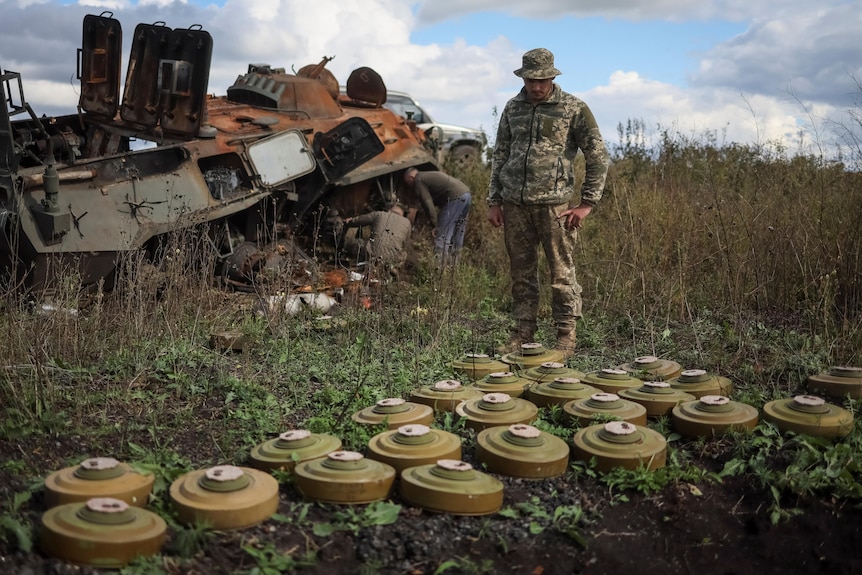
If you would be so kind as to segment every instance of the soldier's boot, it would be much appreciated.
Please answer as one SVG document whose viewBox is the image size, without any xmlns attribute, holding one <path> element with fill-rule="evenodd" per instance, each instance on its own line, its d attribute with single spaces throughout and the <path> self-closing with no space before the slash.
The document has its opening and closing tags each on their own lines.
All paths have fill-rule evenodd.
<svg viewBox="0 0 862 575">
<path fill-rule="evenodd" d="M 576 348 L 576 330 L 573 328 L 559 328 L 557 331 L 557 336 L 554 348 L 555 349 L 563 352 L 566 358 L 572 357 L 574 355 Z"/>
</svg>

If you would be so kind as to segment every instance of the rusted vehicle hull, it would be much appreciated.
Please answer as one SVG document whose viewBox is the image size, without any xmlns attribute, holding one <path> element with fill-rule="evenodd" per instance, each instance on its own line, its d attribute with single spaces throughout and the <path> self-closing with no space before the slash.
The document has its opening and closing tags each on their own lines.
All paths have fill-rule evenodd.
<svg viewBox="0 0 862 575">
<path fill-rule="evenodd" d="M 75 272 L 85 285 L 110 277 L 122 255 L 144 249 L 166 234 L 182 229 L 205 228 L 220 259 L 230 259 L 242 244 L 262 245 L 286 234 L 295 239 L 313 236 L 317 223 L 332 210 L 351 215 L 397 202 L 402 170 L 412 166 L 435 165 L 419 129 L 374 102 L 338 100 L 321 80 L 325 63 L 312 68 L 311 77 L 289 74 L 265 65 L 253 65 L 229 88 L 225 97 L 206 94 L 212 41 L 203 29 L 172 30 L 160 24 L 136 27 L 122 98 L 119 90 L 121 30 L 118 22 L 107 15 L 85 17 L 80 59 L 81 93 L 78 114 L 38 118 L 24 99 L 20 75 L 6 71 L 0 89 L 8 106 L 0 109 L 0 263 L 8 278 L 34 290 L 49 287 L 61 273 Z M 351 79 L 361 95 L 386 89 L 372 69 L 363 69 L 361 75 Z"/>
</svg>

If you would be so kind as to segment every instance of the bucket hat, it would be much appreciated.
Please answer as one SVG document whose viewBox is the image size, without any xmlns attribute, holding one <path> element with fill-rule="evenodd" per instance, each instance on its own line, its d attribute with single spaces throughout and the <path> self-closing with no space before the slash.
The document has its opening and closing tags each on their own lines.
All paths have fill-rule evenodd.
<svg viewBox="0 0 862 575">
<path fill-rule="evenodd" d="M 554 56 L 549 50 L 542 48 L 538 48 L 529 51 L 524 54 L 522 60 L 522 67 L 514 71 L 514 74 L 519 77 L 529 79 L 543 79 L 552 78 L 563 73 L 554 67 Z"/>
</svg>

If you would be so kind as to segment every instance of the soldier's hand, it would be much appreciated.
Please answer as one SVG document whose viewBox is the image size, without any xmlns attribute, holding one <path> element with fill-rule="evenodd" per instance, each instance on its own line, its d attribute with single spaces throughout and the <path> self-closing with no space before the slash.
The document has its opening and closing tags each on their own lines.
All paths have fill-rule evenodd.
<svg viewBox="0 0 862 575">
<path fill-rule="evenodd" d="M 592 205 L 582 203 L 576 207 L 565 210 L 558 215 L 558 219 L 564 219 L 564 225 L 567 230 L 575 229 L 580 227 L 583 221 L 590 213 L 592 209 Z"/>
<path fill-rule="evenodd" d="M 494 227 L 501 227 L 504 223 L 504 219 L 502 207 L 498 205 L 489 206 L 488 215 L 487 217 L 490 224 Z"/>
</svg>

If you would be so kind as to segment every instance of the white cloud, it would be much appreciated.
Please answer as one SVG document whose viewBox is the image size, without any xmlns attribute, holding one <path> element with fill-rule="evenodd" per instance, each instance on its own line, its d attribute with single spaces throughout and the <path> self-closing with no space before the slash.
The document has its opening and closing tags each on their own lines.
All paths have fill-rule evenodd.
<svg viewBox="0 0 862 575">
<path fill-rule="evenodd" d="M 26 73 L 22 73 L 23 81 L 25 84 L 25 95 L 29 102 L 39 102 L 41 107 L 45 106 L 60 109 L 66 108 L 69 113 L 74 112 L 74 108 L 78 101 L 79 93 L 79 85 L 68 82 L 57 82 L 46 80 L 40 80 L 26 81 Z M 33 110 L 38 114 L 41 112 L 39 108 Z M 69 102 L 72 102 L 72 108 L 68 110 Z M 17 105 L 17 91 L 14 95 Z"/>
<path fill-rule="evenodd" d="M 580 96 L 590 105 L 599 122 L 605 139 L 612 146 L 620 144 L 616 126 L 626 124 L 627 120 L 644 120 L 649 144 L 657 142 L 663 133 L 698 141 L 712 140 L 720 144 L 735 142 L 755 146 L 771 145 L 779 143 L 791 152 L 815 144 L 827 145 L 832 136 L 822 130 L 827 129 L 825 118 L 835 115 L 840 110 L 825 104 L 817 105 L 806 111 L 800 102 L 761 95 L 747 95 L 731 88 L 683 88 L 643 78 L 635 72 L 618 71 L 612 74 L 607 85 L 596 88 Z"/>
<path fill-rule="evenodd" d="M 110 10 L 117 10 L 128 9 L 131 3 L 127 0 L 79 0 L 78 5 L 88 7 L 98 8 Z"/>
<path fill-rule="evenodd" d="M 734 85 L 744 91 L 781 96 L 781 92 L 793 92 L 803 99 L 821 100 L 835 105 L 847 101 L 847 92 L 838 88 L 852 89 L 851 76 L 862 77 L 862 44 L 855 40 L 862 29 L 862 14 L 857 7 L 847 4 L 827 10 L 813 10 L 787 13 L 780 21 L 763 15 L 755 21 L 746 33 L 713 48 L 702 60 L 698 72 L 692 76 L 692 83 L 697 86 L 723 86 Z"/>
<path fill-rule="evenodd" d="M 763 14 L 775 14 L 779 11 L 800 9 L 806 12 L 812 8 L 807 0 L 725 0 L 698 1 L 686 0 L 655 0 L 648 2 L 641 0 L 534 0 L 530 2 L 519 0 L 425 0 L 420 6 L 418 17 L 423 23 L 434 23 L 481 11 L 493 11 L 526 18 L 551 19 L 566 16 L 595 16 L 619 18 L 633 21 L 654 20 L 676 21 L 718 19 L 729 21 L 744 21 Z M 825 0 L 833 4 L 842 0 Z"/>
<path fill-rule="evenodd" d="M 138 3 L 142 6 L 146 6 L 165 7 L 173 3 L 186 4 L 189 2 L 186 0 L 139 0 Z"/>
<path fill-rule="evenodd" d="M 806 0 L 718 0 L 696 3 L 689 0 L 659 0 L 650 4 L 634 0 L 577 1 L 541 0 L 529 3 L 511 0 L 437 0 L 417 6 L 412 0 L 227 0 L 222 6 L 163 0 L 95 0 L 68 5 L 11 0 L 0 0 L 4 15 L 0 25 L 0 67 L 22 72 L 26 96 L 38 114 L 71 113 L 77 104 L 76 57 L 83 16 L 110 5 L 123 25 L 126 54 L 135 25 L 163 21 L 171 28 L 186 28 L 198 24 L 213 36 L 214 46 L 209 92 L 222 95 L 249 63 L 267 63 L 292 70 L 334 56 L 328 67 L 343 84 L 351 70 L 364 65 L 376 68 L 390 88 L 412 92 L 438 121 L 482 127 L 492 136 L 496 128 L 495 114 L 520 87 L 512 74 L 525 47 L 515 45 L 503 34 L 480 44 L 467 37 L 450 42 L 415 43 L 410 37 L 422 22 L 487 9 L 529 16 L 558 17 L 568 14 L 593 14 L 607 17 L 683 19 L 714 17 L 751 20 L 748 31 L 701 54 L 699 67 L 690 71 L 689 87 L 658 82 L 634 70 L 610 72 L 605 83 L 579 93 L 595 111 L 607 140 L 616 140 L 616 125 L 633 117 L 687 134 L 711 129 L 734 141 L 757 143 L 780 137 L 792 141 L 801 126 L 833 116 L 847 108 L 858 88 L 852 78 L 862 78 L 862 46 L 857 39 L 862 17 L 852 2 L 825 0 L 816 8 Z M 564 88 L 575 79 L 565 75 L 559 78 Z"/>
</svg>

